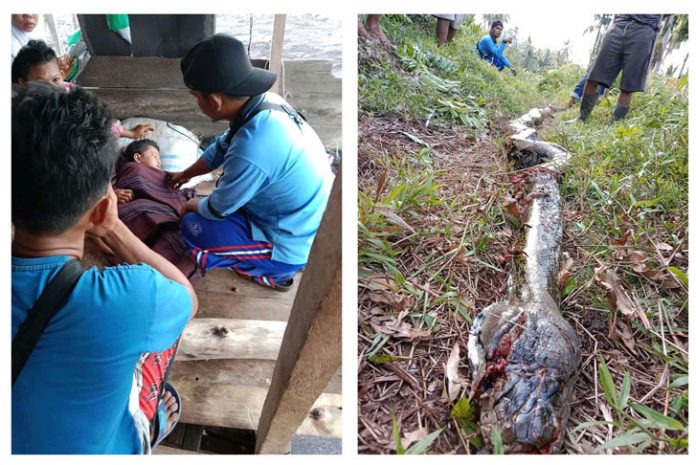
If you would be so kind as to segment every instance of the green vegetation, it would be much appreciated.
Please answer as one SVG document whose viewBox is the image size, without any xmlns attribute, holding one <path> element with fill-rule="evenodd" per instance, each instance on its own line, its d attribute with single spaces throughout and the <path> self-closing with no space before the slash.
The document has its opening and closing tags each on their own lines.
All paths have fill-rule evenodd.
<svg viewBox="0 0 696 465">
<path fill-rule="evenodd" d="M 486 31 L 472 21 L 463 24 L 452 43 L 438 49 L 434 39 L 434 20 L 426 16 L 388 15 L 381 25 L 395 46 L 393 51 L 363 43 L 359 60 L 360 143 L 359 148 L 359 331 L 361 403 L 361 450 L 404 453 L 401 436 L 427 438 L 428 453 L 477 452 L 483 445 L 476 418 L 476 404 L 466 401 L 469 377 L 465 349 L 460 363 L 451 363 L 456 347 L 465 347 L 469 325 L 479 310 L 503 296 L 518 227 L 503 208 L 506 199 L 519 193 L 518 171 L 505 159 L 505 124 L 533 107 L 565 104 L 584 69 L 555 58 L 532 48 L 509 56 L 519 74 L 502 73 L 478 58 L 473 46 Z M 539 130 L 542 138 L 565 146 L 574 155 L 560 182 L 564 202 L 564 269 L 561 310 L 577 331 L 583 346 L 583 371 L 578 380 L 565 447 L 572 452 L 687 453 L 688 439 L 688 79 L 650 74 L 648 91 L 635 95 L 628 118 L 613 124 L 610 117 L 619 92 L 614 89 L 598 105 L 587 124 L 576 122 L 577 108 L 559 112 Z M 487 446 L 494 452 L 503 451 L 499 431 Z"/>
</svg>

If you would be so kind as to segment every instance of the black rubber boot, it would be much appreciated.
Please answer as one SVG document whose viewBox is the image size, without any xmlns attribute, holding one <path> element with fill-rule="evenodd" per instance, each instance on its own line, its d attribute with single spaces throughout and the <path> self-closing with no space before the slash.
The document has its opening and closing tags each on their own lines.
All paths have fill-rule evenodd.
<svg viewBox="0 0 696 465">
<path fill-rule="evenodd" d="M 586 121 L 593 109 L 597 102 L 599 97 L 598 94 L 591 96 L 585 95 L 583 95 L 580 107 L 580 112 L 579 121 Z"/>
<path fill-rule="evenodd" d="M 620 120 L 626 117 L 627 114 L 630 109 L 630 106 L 624 106 L 620 104 L 617 103 L 617 104 L 614 110 L 613 117 L 613 121 L 615 122 Z"/>
</svg>

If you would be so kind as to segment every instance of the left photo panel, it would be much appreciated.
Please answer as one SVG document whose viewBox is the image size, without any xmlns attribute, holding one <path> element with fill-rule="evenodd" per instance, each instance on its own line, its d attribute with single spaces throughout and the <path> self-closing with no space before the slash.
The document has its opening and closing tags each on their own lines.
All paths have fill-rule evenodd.
<svg viewBox="0 0 696 465">
<path fill-rule="evenodd" d="M 12 14 L 11 204 L 12 212 L 12 454 L 342 454 L 342 271 L 342 18 L 317 15 L 270 15 Z"/>
</svg>

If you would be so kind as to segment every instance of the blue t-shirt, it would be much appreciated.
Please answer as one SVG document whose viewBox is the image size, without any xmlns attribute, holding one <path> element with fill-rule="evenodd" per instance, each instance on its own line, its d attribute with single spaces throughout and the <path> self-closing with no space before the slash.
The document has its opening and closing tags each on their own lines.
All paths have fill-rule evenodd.
<svg viewBox="0 0 696 465">
<path fill-rule="evenodd" d="M 149 266 L 141 264 L 109 267 L 101 271 L 94 267 L 84 272 L 65 305 L 50 322 L 38 342 L 12 390 L 12 453 L 103 453 L 136 454 L 142 452 L 141 443 L 129 405 L 136 364 L 143 353 L 161 351 L 170 347 L 181 333 L 192 312 L 192 301 L 185 287 L 166 278 Z M 12 258 L 12 338 L 48 282 L 69 258 L 65 256 L 36 258 Z"/>
<path fill-rule="evenodd" d="M 511 67 L 511 64 L 507 58 L 503 54 L 507 44 L 504 42 L 497 44 L 494 40 L 490 33 L 488 33 L 482 37 L 476 46 L 480 56 L 484 59 L 492 63 L 500 68 L 503 67 Z"/>
<path fill-rule="evenodd" d="M 327 203 L 334 177 L 330 167 L 324 146 L 308 123 L 296 121 L 284 111 L 270 110 L 260 112 L 235 134 L 229 145 L 225 144 L 225 133 L 201 155 L 211 169 L 223 166 L 224 174 L 211 194 L 199 203 L 198 213 L 207 219 L 216 220 L 240 210 L 246 213 L 250 223 L 253 240 L 273 242 L 272 259 L 289 264 L 305 264 Z M 280 104 L 286 104 L 285 100 L 273 93 L 266 93 L 259 102 L 268 101 Z M 244 111 L 253 111 L 252 106 Z"/>
</svg>

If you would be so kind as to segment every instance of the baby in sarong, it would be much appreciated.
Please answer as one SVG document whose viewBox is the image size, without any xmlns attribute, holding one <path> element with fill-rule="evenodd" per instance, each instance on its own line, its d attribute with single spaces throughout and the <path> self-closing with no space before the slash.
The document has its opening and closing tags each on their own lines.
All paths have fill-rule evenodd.
<svg viewBox="0 0 696 465">
<path fill-rule="evenodd" d="M 185 203 L 195 196 L 195 189 L 173 189 L 168 186 L 169 174 L 161 169 L 159 147 L 156 142 L 148 139 L 133 141 L 125 148 L 117 164 L 116 174 L 112 182 L 118 198 L 118 216 L 138 238 L 176 266 L 192 281 L 200 277 L 193 257 L 187 253 L 187 249 L 181 238 L 179 226 L 180 212 Z"/>
</svg>

